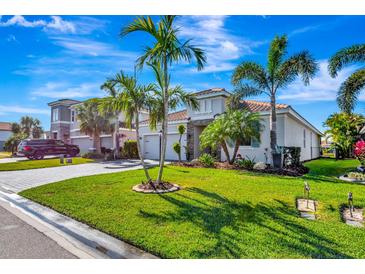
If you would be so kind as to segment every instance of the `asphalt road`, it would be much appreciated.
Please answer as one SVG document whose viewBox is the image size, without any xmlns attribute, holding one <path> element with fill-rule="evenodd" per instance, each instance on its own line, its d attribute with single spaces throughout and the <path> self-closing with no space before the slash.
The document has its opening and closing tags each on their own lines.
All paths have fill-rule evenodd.
<svg viewBox="0 0 365 274">
<path fill-rule="evenodd" d="M 8 211 L 0 206 L 0 259 L 61 259 L 76 258 L 75 256 L 61 247 L 54 241 L 49 238 Z"/>
</svg>

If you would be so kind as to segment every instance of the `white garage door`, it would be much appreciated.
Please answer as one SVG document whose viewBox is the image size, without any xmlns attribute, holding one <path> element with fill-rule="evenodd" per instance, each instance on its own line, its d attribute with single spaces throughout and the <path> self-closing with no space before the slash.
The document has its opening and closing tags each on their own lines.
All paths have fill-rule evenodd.
<svg viewBox="0 0 365 274">
<path fill-rule="evenodd" d="M 79 146 L 80 152 L 82 154 L 88 152 L 89 148 L 93 147 L 93 143 L 91 139 L 90 141 L 90 138 L 72 138 L 71 141 L 72 144 Z"/>
<path fill-rule="evenodd" d="M 144 135 L 144 142 L 143 146 L 144 156 L 146 159 L 159 159 L 159 150 L 160 144 L 159 135 Z"/>
<path fill-rule="evenodd" d="M 148 159 L 159 159 L 159 149 L 160 144 L 159 135 L 145 135 L 144 138 L 144 157 Z M 166 150 L 166 160 L 178 160 L 178 156 L 173 149 L 173 144 L 179 140 L 179 134 L 171 133 L 172 134 L 168 134 Z M 182 146 L 186 145 L 186 136 L 183 136 L 182 141 Z M 183 147 L 182 149 L 182 159 L 185 160 L 185 151 Z"/>
</svg>

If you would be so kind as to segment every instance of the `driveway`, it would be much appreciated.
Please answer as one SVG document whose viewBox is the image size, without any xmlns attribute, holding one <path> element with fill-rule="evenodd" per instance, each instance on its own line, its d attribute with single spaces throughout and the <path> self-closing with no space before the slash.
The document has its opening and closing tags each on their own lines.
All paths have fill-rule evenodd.
<svg viewBox="0 0 365 274">
<path fill-rule="evenodd" d="M 6 171 L 0 172 L 0 188 L 14 192 L 19 192 L 23 190 L 46 184 L 77 177 L 100 174 L 113 173 L 123 171 L 138 169 L 142 168 L 139 160 L 119 160 L 117 161 L 105 162 L 76 165 L 38 169 L 11 171 Z M 153 166 L 158 165 L 158 161 L 146 160 L 149 166 Z"/>
</svg>

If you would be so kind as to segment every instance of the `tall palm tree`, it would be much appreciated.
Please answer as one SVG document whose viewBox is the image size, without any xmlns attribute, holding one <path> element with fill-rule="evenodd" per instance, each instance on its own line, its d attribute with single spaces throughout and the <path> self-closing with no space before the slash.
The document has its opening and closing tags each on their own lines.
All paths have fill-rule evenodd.
<svg viewBox="0 0 365 274">
<path fill-rule="evenodd" d="M 287 35 L 276 36 L 271 43 L 269 48 L 267 64 L 266 68 L 259 64 L 254 62 L 243 62 L 235 69 L 232 78 L 232 83 L 236 86 L 236 90 L 232 100 L 237 102 L 240 99 L 249 96 L 257 96 L 265 93 L 270 99 L 271 110 L 270 121 L 270 144 L 274 165 L 278 156 L 277 147 L 277 136 L 276 97 L 278 90 L 283 89 L 296 79 L 300 75 L 305 85 L 308 85 L 310 80 L 315 74 L 318 68 L 318 65 L 308 51 L 303 51 L 286 58 L 288 42 Z"/>
<path fill-rule="evenodd" d="M 105 113 L 101 114 L 98 110 L 99 102 L 100 104 L 100 99 L 93 98 L 95 99 L 90 99 L 77 106 L 77 111 L 78 119 L 80 122 L 80 131 L 90 136 L 93 140 L 93 145 L 96 150 L 96 153 L 101 153 L 101 142 L 100 135 L 103 133 L 113 133 L 114 127 L 111 122 L 112 114 L 110 113 Z"/>
<path fill-rule="evenodd" d="M 365 87 L 365 66 L 355 71 L 352 75 L 351 75 L 342 83 L 338 92 L 337 99 L 338 104 L 341 110 L 345 112 L 350 113 L 354 110 L 360 91 Z M 342 49 L 335 54 L 329 61 L 328 69 L 330 74 L 333 78 L 336 77 L 338 72 L 345 66 L 351 63 L 358 62 L 365 62 L 365 44 L 361 44 L 359 45 L 355 45 Z"/>
<path fill-rule="evenodd" d="M 41 126 L 41 122 L 37 119 L 29 116 L 22 116 L 20 122 L 20 128 L 23 133 L 28 137 L 33 138 L 39 138 L 43 131 Z"/>
<path fill-rule="evenodd" d="M 148 104 L 148 107 L 150 115 L 150 126 L 153 130 L 157 128 L 157 124 L 163 122 L 164 116 L 164 111 L 163 96 L 165 88 L 163 78 L 164 80 L 164 73 L 159 63 L 157 62 L 153 64 L 148 64 L 152 69 L 156 80 L 156 84 L 154 85 L 153 94 Z M 197 99 L 195 95 L 190 93 L 186 92 L 181 85 L 177 85 L 168 88 L 168 110 L 172 111 L 176 110 L 179 106 L 186 105 L 190 107 L 194 110 L 196 110 L 200 107 Z"/>
<path fill-rule="evenodd" d="M 135 122 L 137 144 L 138 152 L 148 183 L 153 183 L 145 164 L 140 142 L 139 125 L 139 113 L 143 110 L 147 109 L 150 101 L 150 92 L 154 89 L 154 85 L 151 84 L 147 85 L 139 85 L 135 77 L 126 76 L 122 71 L 113 78 L 107 80 L 102 87 L 108 87 L 106 90 L 109 96 L 103 99 L 100 106 L 103 109 L 111 107 L 114 112 L 121 112 L 125 113 L 126 123 L 131 127 L 133 122 Z"/>
<path fill-rule="evenodd" d="M 113 135 L 114 157 L 116 159 L 120 158 L 120 154 L 119 133 L 119 115 L 120 111 L 115 111 L 113 108 L 112 104 L 108 103 L 117 98 L 117 92 L 115 88 L 115 83 L 112 83 L 114 82 L 107 80 L 109 81 L 104 82 L 100 88 L 105 91 L 108 95 L 108 97 L 100 100 L 99 110 L 104 114 L 107 113 L 114 113 L 114 119 L 115 119 Z"/>
<path fill-rule="evenodd" d="M 122 37 L 134 32 L 143 32 L 151 36 L 153 40 L 152 45 L 145 47 L 144 54 L 137 59 L 137 67 L 142 68 L 146 62 L 152 63 L 157 62 L 161 63 L 163 74 L 163 92 L 162 96 L 163 104 L 162 135 L 162 146 L 157 183 L 161 182 L 165 157 L 167 138 L 167 120 L 169 96 L 169 90 L 170 80 L 169 69 L 172 64 L 181 61 L 191 62 L 192 60 L 196 61 L 198 70 L 201 70 L 206 62 L 206 57 L 204 51 L 197 47 L 191 44 L 189 40 L 181 42 L 178 37 L 178 33 L 179 29 L 174 25 L 176 16 L 163 16 L 159 22 L 155 24 L 150 16 L 146 17 L 138 17 L 130 24 L 121 30 L 120 34 Z"/>
</svg>

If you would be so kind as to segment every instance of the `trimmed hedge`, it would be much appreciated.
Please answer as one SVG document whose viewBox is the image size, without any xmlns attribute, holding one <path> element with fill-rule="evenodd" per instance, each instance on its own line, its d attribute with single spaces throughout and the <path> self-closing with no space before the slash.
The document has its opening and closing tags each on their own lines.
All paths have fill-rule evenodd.
<svg viewBox="0 0 365 274">
<path fill-rule="evenodd" d="M 124 158 L 137 159 L 140 157 L 138 156 L 137 141 L 135 140 L 128 140 L 126 141 L 125 141 L 123 146 L 121 149 L 121 156 Z"/>
</svg>

